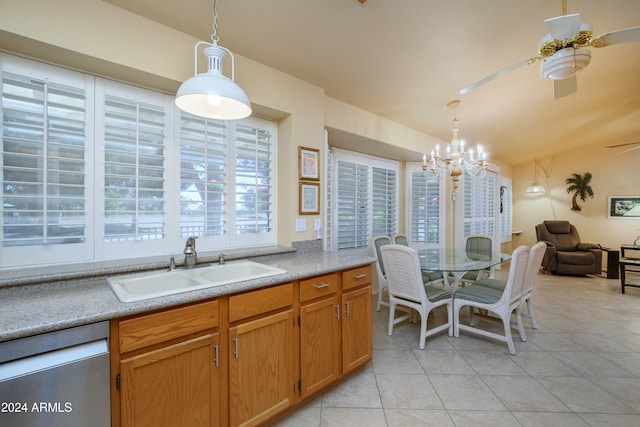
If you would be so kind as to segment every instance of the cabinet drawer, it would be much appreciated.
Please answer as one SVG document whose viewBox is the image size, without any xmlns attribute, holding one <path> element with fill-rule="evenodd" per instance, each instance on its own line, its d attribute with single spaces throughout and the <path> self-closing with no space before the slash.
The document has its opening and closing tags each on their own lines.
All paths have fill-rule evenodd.
<svg viewBox="0 0 640 427">
<path fill-rule="evenodd" d="M 265 313 L 274 310 L 290 306 L 293 304 L 293 283 L 287 283 L 285 284 L 229 297 L 229 321 L 232 322 Z"/>
<path fill-rule="evenodd" d="M 174 309 L 130 319 L 119 321 L 119 340 L 120 353 L 124 353 L 169 340 L 219 326 L 219 312 L 218 301 L 215 300 L 191 306 Z"/>
<path fill-rule="evenodd" d="M 338 273 L 334 273 L 303 280 L 300 281 L 300 300 L 301 302 L 336 293 L 338 289 Z"/>
<path fill-rule="evenodd" d="M 342 272 L 342 289 L 346 290 L 359 287 L 368 284 L 372 283 L 371 270 L 371 265 L 361 267 L 357 268 L 348 270 Z"/>
</svg>

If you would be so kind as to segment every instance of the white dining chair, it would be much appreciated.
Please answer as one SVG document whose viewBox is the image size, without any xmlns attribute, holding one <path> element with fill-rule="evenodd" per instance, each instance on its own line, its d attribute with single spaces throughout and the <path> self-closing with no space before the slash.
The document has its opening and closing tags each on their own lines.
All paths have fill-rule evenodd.
<svg viewBox="0 0 640 427">
<path fill-rule="evenodd" d="M 454 336 L 458 338 L 460 330 L 495 339 L 507 343 L 510 354 L 516 354 L 511 331 L 511 314 L 520 309 L 525 276 L 527 270 L 530 248 L 526 246 L 520 246 L 513 251 L 509 273 L 503 290 L 477 284 L 473 284 L 457 290 L 453 302 L 454 330 Z M 473 315 L 474 307 L 497 315 L 502 322 L 504 331 L 503 335 L 474 326 Z M 470 325 L 460 324 L 460 310 L 466 306 L 470 307 Z M 526 337 L 523 326 L 521 321 L 516 323 L 521 337 Z"/>
<path fill-rule="evenodd" d="M 445 286 L 444 277 L 443 273 L 439 271 L 430 271 L 422 270 L 422 279 L 424 284 L 435 285 L 441 284 L 441 285 Z M 409 242 L 407 236 L 404 234 L 395 234 L 392 238 L 394 244 L 402 245 L 409 247 Z"/>
<path fill-rule="evenodd" d="M 388 288 L 385 270 L 380 250 L 381 246 L 392 244 L 391 240 L 388 236 L 382 235 L 372 237 L 370 247 L 376 259 L 376 270 L 378 278 L 378 298 L 376 311 L 380 311 L 382 305 L 386 306 L 390 305 L 383 299 L 384 290 Z"/>
<path fill-rule="evenodd" d="M 419 349 L 425 349 L 426 338 L 440 332 L 447 330 L 450 337 L 453 331 L 452 304 L 452 294 L 447 290 L 429 285 L 423 284 L 418 254 L 416 250 L 407 246 L 391 244 L 382 246 L 381 251 L 386 273 L 389 297 L 389 308 L 388 335 L 392 335 L 394 325 L 411 318 L 411 312 L 395 318 L 396 306 L 403 306 L 414 310 L 420 314 L 420 328 Z M 444 305 L 447 310 L 447 322 L 443 324 L 428 330 L 427 323 L 429 313 L 436 308 Z"/>
<path fill-rule="evenodd" d="M 531 247 L 521 295 L 521 304 L 519 308 L 516 312 L 516 323 L 522 323 L 522 317 L 528 318 L 533 329 L 537 329 L 537 325 L 533 309 L 532 297 L 535 284 L 542 262 L 546 249 L 546 244 L 543 242 L 539 242 Z M 500 280 L 487 278 L 477 281 L 475 284 L 501 290 L 505 288 L 506 282 Z M 526 313 L 521 310 L 525 304 L 527 308 Z M 525 341 L 527 340 L 526 334 L 520 337 Z"/>
</svg>

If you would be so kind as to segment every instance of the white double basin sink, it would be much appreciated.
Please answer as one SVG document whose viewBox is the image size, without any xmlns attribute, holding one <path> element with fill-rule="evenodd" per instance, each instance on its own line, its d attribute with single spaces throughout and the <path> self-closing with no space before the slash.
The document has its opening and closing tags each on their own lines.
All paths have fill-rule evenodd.
<svg viewBox="0 0 640 427">
<path fill-rule="evenodd" d="M 250 280 L 286 273 L 283 269 L 247 260 L 242 260 L 188 269 L 181 269 L 170 271 L 154 271 L 109 277 L 107 280 L 112 290 L 121 302 L 130 302 L 170 295 Z"/>
</svg>

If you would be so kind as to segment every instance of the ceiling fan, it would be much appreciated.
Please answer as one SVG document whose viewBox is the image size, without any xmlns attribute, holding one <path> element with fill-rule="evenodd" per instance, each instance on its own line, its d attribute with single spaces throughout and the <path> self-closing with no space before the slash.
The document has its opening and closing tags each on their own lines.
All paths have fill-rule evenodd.
<svg viewBox="0 0 640 427">
<path fill-rule="evenodd" d="M 617 153 L 618 155 L 621 154 L 638 149 L 640 149 L 640 141 L 636 142 L 633 142 L 627 143 L 608 146 L 604 147 L 609 149 L 612 148 L 616 148 L 628 146 L 633 146 L 635 147 L 628 148 Z"/>
<path fill-rule="evenodd" d="M 591 62 L 591 53 L 588 47 L 600 48 L 615 44 L 620 44 L 640 41 L 640 26 L 617 30 L 594 37 L 592 35 L 592 25 L 581 22 L 581 13 L 566 15 L 566 0 L 562 1 L 563 15 L 545 20 L 544 24 L 550 32 L 538 42 L 538 55 L 524 60 L 496 72 L 460 90 L 460 94 L 464 94 L 506 73 L 526 65 L 541 61 L 540 72 L 542 77 L 553 80 L 554 88 L 554 98 L 560 98 L 571 94 L 577 91 L 577 82 L 576 75 Z"/>
</svg>

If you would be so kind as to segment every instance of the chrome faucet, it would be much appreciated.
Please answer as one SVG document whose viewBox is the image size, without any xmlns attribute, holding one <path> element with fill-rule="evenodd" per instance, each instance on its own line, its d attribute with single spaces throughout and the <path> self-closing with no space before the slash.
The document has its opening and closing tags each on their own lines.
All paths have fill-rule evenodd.
<svg viewBox="0 0 640 427">
<path fill-rule="evenodd" d="M 197 263 L 196 240 L 197 236 L 191 236 L 186 240 L 185 248 L 183 252 L 185 256 L 184 264 L 185 268 L 190 268 L 195 267 Z"/>
</svg>

